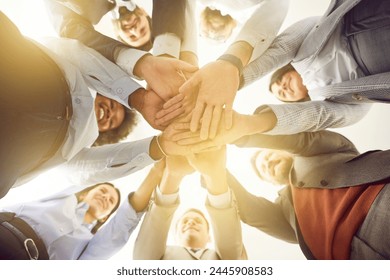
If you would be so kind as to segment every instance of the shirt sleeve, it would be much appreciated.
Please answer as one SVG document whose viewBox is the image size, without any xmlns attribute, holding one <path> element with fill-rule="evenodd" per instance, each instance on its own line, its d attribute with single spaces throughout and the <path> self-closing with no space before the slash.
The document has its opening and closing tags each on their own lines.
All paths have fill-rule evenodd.
<svg viewBox="0 0 390 280">
<path fill-rule="evenodd" d="M 240 89 L 263 77 L 272 71 L 286 65 L 293 60 L 303 41 L 319 19 L 319 16 L 305 19 L 294 24 L 288 28 L 275 38 L 271 45 L 266 50 L 263 54 L 259 56 L 251 62 L 244 68 L 241 80 Z"/>
<path fill-rule="evenodd" d="M 277 120 L 275 127 L 271 130 L 266 132 L 266 134 L 293 134 L 308 131 L 317 131 L 329 128 L 339 128 L 354 124 L 363 118 L 368 112 L 371 106 L 369 103 L 361 104 L 344 104 L 323 100 L 325 101 L 311 101 L 299 103 L 283 104 L 273 104 L 260 107 L 256 112 L 257 113 L 268 107 L 273 111 L 276 116 Z"/>
<path fill-rule="evenodd" d="M 85 184 L 89 185 L 114 180 L 129 175 L 153 163 L 154 161 L 149 155 L 149 148 L 152 137 L 140 140 L 126 143 L 120 143 L 105 145 L 97 147 L 85 148 L 70 160 L 66 164 L 64 167 L 69 175 L 69 180 L 76 184 Z"/>
<path fill-rule="evenodd" d="M 215 250 L 218 254 L 222 260 L 232 260 L 245 259 L 247 258 L 245 249 L 243 244 L 242 237 L 241 221 L 238 212 L 236 204 L 234 200 L 231 200 L 229 206 L 224 208 L 218 208 L 211 206 L 209 201 L 206 201 L 206 208 L 210 216 L 212 229 L 213 229 L 214 236 Z"/>
<path fill-rule="evenodd" d="M 264 0 L 259 4 L 257 5 L 255 10 L 246 22 L 235 39 L 235 41 L 245 41 L 255 48 L 256 57 L 257 56 L 261 55 L 269 46 L 277 35 L 282 24 L 287 14 L 289 4 L 289 0 Z"/>
<path fill-rule="evenodd" d="M 44 45 L 53 52 L 62 58 L 70 62 L 80 70 L 88 86 L 101 94 L 113 99 L 125 106 L 129 108 L 128 101 L 129 95 L 142 86 L 133 80 L 130 76 L 114 63 L 108 60 L 94 50 L 85 46 L 76 40 L 63 38 L 46 38 L 43 42 Z"/>
<path fill-rule="evenodd" d="M 124 201 L 118 209 L 114 217 L 96 233 L 79 259 L 87 259 L 91 260 L 108 259 L 118 252 L 124 246 L 125 246 L 132 233 L 137 226 L 144 212 L 136 213 L 126 197 L 126 201 Z"/>
<path fill-rule="evenodd" d="M 157 202 L 152 200 L 148 210 L 143 221 L 134 245 L 133 255 L 133 259 L 140 260 L 160 260 L 164 256 L 166 249 L 168 234 L 174 214 L 178 207 L 180 202 L 178 199 L 175 204 L 168 206 L 159 205 Z"/>
</svg>

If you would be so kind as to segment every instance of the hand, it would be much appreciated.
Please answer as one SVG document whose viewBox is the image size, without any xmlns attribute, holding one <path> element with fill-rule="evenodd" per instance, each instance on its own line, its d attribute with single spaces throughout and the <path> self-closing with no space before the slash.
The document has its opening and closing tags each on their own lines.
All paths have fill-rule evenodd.
<svg viewBox="0 0 390 280">
<path fill-rule="evenodd" d="M 160 97 L 152 90 L 147 89 L 147 90 L 141 88 L 133 92 L 130 96 L 130 102 L 131 106 L 137 110 L 152 127 L 159 130 L 163 130 L 177 117 L 183 114 L 184 110 L 180 104 L 174 104 L 170 107 L 166 109 L 163 109 L 164 100 Z M 163 118 L 164 118 L 164 122 L 156 123 L 156 115 L 158 111 Z"/>
<path fill-rule="evenodd" d="M 172 140 L 177 134 L 185 133 L 184 131 L 188 130 L 185 125 L 183 126 L 184 123 L 177 122 L 173 122 L 175 123 L 170 124 L 163 132 L 159 138 L 159 142 L 164 153 L 169 156 L 176 155 L 187 155 L 191 153 L 191 150 L 187 147 L 183 145 L 179 145 L 179 144 Z M 181 128 L 184 127 L 184 130 Z"/>
<path fill-rule="evenodd" d="M 225 111 L 224 120 L 224 125 L 227 130 L 232 126 L 232 107 L 239 84 L 239 77 L 237 68 L 225 61 L 216 61 L 206 65 L 198 71 L 185 83 L 180 87 L 179 92 L 183 94 L 185 99 L 194 97 L 193 92 L 198 91 L 196 102 L 194 105 L 190 127 L 192 132 L 196 131 L 201 121 L 200 135 L 201 139 L 214 138 L 216 135 L 219 123 L 222 116 L 222 112 Z"/>
<path fill-rule="evenodd" d="M 190 165 L 203 175 L 212 177 L 222 175 L 226 167 L 226 146 L 221 147 L 221 148 L 211 151 L 188 155 L 187 158 Z"/>
<path fill-rule="evenodd" d="M 183 156 L 179 156 L 177 155 L 175 156 L 168 156 L 166 159 L 166 166 L 165 170 L 167 171 L 170 176 L 183 177 L 192 173 L 195 171 L 193 167 L 189 164 L 187 158 Z"/>
<path fill-rule="evenodd" d="M 193 132 L 189 131 L 190 123 L 186 122 L 179 123 L 175 123 L 175 133 L 171 135 L 171 140 L 176 144 L 185 146 L 189 150 L 193 153 L 197 153 L 210 150 L 211 149 L 217 149 L 220 147 L 231 143 L 245 135 L 250 133 L 249 129 L 247 129 L 249 120 L 251 116 L 243 115 L 237 113 L 233 111 L 233 126 L 228 131 L 226 127 L 221 123 L 218 129 L 217 134 L 213 139 L 203 140 L 200 136 L 199 131 Z"/>
<path fill-rule="evenodd" d="M 135 66 L 134 71 L 135 74 L 145 80 L 150 88 L 161 98 L 165 101 L 167 101 L 178 93 L 180 87 L 191 74 L 192 73 L 198 70 L 198 67 L 192 65 L 174 58 L 162 57 L 155 57 L 150 55 L 146 55 L 140 59 Z"/>
</svg>

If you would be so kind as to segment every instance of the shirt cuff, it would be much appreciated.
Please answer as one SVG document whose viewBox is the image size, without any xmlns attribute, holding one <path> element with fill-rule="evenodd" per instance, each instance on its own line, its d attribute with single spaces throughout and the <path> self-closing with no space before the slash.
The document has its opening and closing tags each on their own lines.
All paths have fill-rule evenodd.
<svg viewBox="0 0 390 280">
<path fill-rule="evenodd" d="M 221 209 L 229 207 L 229 206 L 231 202 L 231 196 L 230 191 L 228 191 L 222 194 L 216 195 L 209 194 L 208 192 L 207 196 L 210 206 L 215 207 L 213 208 Z"/>
<path fill-rule="evenodd" d="M 153 44 L 153 55 L 156 56 L 167 54 L 173 57 L 178 58 L 179 58 L 180 52 L 181 40 L 175 34 L 171 33 L 166 33 L 156 37 Z"/>
<path fill-rule="evenodd" d="M 156 203 L 161 206 L 171 206 L 175 205 L 179 197 L 179 192 L 178 192 L 171 194 L 162 194 L 160 189 L 161 188 L 157 187 L 155 192 L 156 196 Z"/>
<path fill-rule="evenodd" d="M 135 66 L 139 59 L 141 59 L 144 55 L 148 54 L 148 52 L 132 49 L 124 49 L 119 52 L 119 53 L 116 60 L 116 64 L 119 66 L 126 72 L 131 76 L 138 79 L 138 80 L 142 80 L 139 77 L 135 76 L 133 72 Z"/>
</svg>

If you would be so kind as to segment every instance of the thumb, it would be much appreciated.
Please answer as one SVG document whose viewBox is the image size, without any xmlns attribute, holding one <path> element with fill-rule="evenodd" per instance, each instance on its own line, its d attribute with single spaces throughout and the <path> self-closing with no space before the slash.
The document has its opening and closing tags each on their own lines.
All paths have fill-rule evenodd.
<svg viewBox="0 0 390 280">
<path fill-rule="evenodd" d="M 181 71 L 189 73 L 193 73 L 200 69 L 198 68 L 200 67 L 195 66 L 184 61 L 178 60 L 176 62 L 176 67 L 178 71 L 182 70 Z"/>
</svg>

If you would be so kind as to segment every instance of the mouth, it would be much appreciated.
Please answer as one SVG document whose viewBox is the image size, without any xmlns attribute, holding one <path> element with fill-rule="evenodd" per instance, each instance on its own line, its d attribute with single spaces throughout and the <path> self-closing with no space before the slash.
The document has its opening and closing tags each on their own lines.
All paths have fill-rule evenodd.
<svg viewBox="0 0 390 280">
<path fill-rule="evenodd" d="M 97 198 L 97 200 L 101 206 L 103 208 L 101 209 L 106 209 L 106 205 L 105 200 L 101 198 Z"/>
<path fill-rule="evenodd" d="M 105 114 L 105 112 L 103 108 L 99 108 L 98 115 L 98 121 L 102 120 L 104 118 Z"/>
<path fill-rule="evenodd" d="M 193 227 L 188 227 L 184 229 L 183 232 L 186 232 L 191 230 L 195 231 L 199 231 L 195 228 Z"/>
</svg>

